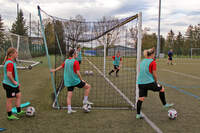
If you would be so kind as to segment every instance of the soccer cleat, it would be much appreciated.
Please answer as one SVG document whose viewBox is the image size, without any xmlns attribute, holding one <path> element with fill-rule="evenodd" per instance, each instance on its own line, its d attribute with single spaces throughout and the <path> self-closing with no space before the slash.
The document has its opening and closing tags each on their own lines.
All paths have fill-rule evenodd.
<svg viewBox="0 0 200 133">
<path fill-rule="evenodd" d="M 74 110 L 68 110 L 68 114 L 71 114 L 77 112 Z"/>
<path fill-rule="evenodd" d="M 8 120 L 19 120 L 19 118 L 14 115 L 10 115 L 12 116 L 8 116 Z"/>
<path fill-rule="evenodd" d="M 168 103 L 164 105 L 165 110 L 166 109 L 173 106 L 175 104 L 168 104 Z"/>
<path fill-rule="evenodd" d="M 93 103 L 89 101 L 85 101 L 87 102 L 83 101 L 83 105 L 90 104 L 88 105 L 93 105 Z"/>
<path fill-rule="evenodd" d="M 140 114 L 136 114 L 136 119 L 143 119 L 143 116 Z"/>
<path fill-rule="evenodd" d="M 20 111 L 22 112 L 18 112 L 17 115 L 20 116 L 25 114 L 26 112 L 22 110 Z"/>
</svg>

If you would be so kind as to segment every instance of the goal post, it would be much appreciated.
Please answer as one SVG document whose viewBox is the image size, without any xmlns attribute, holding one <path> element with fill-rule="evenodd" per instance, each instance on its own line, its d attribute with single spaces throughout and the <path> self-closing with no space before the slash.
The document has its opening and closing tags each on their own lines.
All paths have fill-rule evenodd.
<svg viewBox="0 0 200 133">
<path fill-rule="evenodd" d="M 1 53 L 1 58 L 0 67 L 3 67 L 2 62 L 3 64 L 3 59 L 6 55 L 6 52 L 8 48 L 12 47 L 16 49 L 18 53 L 18 58 L 16 60 L 18 70 L 19 69 L 31 69 L 35 66 L 41 63 L 40 61 L 35 61 L 32 56 L 30 50 L 29 45 L 29 37 L 27 36 L 23 36 L 6 31 L 0 31 L 2 32 L 4 36 L 4 40 L 2 44 L 1 45 L 1 49 L 3 49 L 3 51 Z"/>
<path fill-rule="evenodd" d="M 142 12 L 129 17 L 123 18 L 106 17 L 97 21 L 85 21 L 87 20 L 78 18 L 74 19 L 66 19 L 55 17 L 38 8 L 41 13 L 40 16 L 43 33 L 43 39 L 44 37 L 46 51 L 48 51 L 50 40 L 54 40 L 54 52 L 51 56 L 55 56 L 55 68 L 59 66 L 63 63 L 62 55 L 62 51 L 65 50 L 64 57 L 67 58 L 68 51 L 68 47 L 75 48 L 80 45 L 83 51 L 82 55 L 83 57 L 80 66 L 80 72 L 82 77 L 87 83 L 91 85 L 91 91 L 89 98 L 94 104 L 93 108 L 102 109 L 131 109 L 135 107 L 138 95 L 138 89 L 136 83 L 141 58 L 142 20 Z M 66 98 L 67 88 L 63 84 L 63 70 L 55 72 L 55 75 L 51 75 L 54 92 L 55 96 L 53 106 L 55 108 L 66 108 Z M 72 101 L 72 106 L 75 108 L 81 108 L 84 94 L 84 89 L 74 89 Z M 50 58 L 47 53 L 48 62 L 50 63 Z M 119 71 L 115 68 L 120 66 Z M 119 51 L 120 56 L 116 55 Z M 48 67 L 51 68 L 52 64 Z"/>
</svg>

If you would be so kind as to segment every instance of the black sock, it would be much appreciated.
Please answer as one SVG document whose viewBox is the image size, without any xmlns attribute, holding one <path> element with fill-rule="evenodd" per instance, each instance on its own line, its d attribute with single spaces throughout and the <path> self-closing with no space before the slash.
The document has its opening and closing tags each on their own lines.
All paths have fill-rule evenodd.
<svg viewBox="0 0 200 133">
<path fill-rule="evenodd" d="M 21 107 L 17 107 L 16 106 L 18 114 L 20 111 L 21 113 Z"/>
<path fill-rule="evenodd" d="M 137 114 L 140 114 L 140 112 L 143 101 L 139 100 L 138 99 L 137 106 Z"/>
<path fill-rule="evenodd" d="M 119 71 L 119 69 L 117 69 L 116 74 L 117 75 Z"/>
<path fill-rule="evenodd" d="M 12 114 L 11 110 L 10 112 L 7 112 L 8 116 L 11 116 Z"/>
<path fill-rule="evenodd" d="M 160 99 L 163 105 L 165 105 L 166 104 L 165 93 L 166 92 L 159 92 Z"/>
<path fill-rule="evenodd" d="M 110 74 L 115 71 L 113 70 L 112 70 L 108 73 Z"/>
</svg>

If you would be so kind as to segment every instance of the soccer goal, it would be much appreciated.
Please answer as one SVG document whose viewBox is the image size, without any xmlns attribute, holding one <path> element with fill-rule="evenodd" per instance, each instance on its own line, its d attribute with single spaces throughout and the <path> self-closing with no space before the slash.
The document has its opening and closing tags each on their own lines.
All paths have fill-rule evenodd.
<svg viewBox="0 0 200 133">
<path fill-rule="evenodd" d="M 3 34 L 4 35 L 2 44 L 0 44 L 1 54 L 1 58 L 0 63 L 2 64 L 4 60 L 5 55 L 6 57 L 6 52 L 8 48 L 13 47 L 17 49 L 18 53 L 18 58 L 16 60 L 18 70 L 19 69 L 33 69 L 31 68 L 41 63 L 38 61 L 34 61 L 31 55 L 31 53 L 29 47 L 29 38 L 26 36 L 21 36 L 10 32 L 2 31 L 1 31 Z M 3 65 L 0 65 L 0 67 L 3 67 Z"/>
<path fill-rule="evenodd" d="M 200 58 L 200 48 L 191 48 L 191 58 Z"/>
<path fill-rule="evenodd" d="M 67 56 L 69 49 L 79 46 L 82 48 L 82 61 L 80 65 L 80 71 L 83 79 L 91 85 L 91 92 L 89 98 L 94 104 L 93 108 L 102 109 L 130 109 L 134 108 L 138 95 L 138 90 L 136 82 L 141 55 L 141 40 L 142 18 L 142 13 L 135 14 L 135 15 L 123 18 L 111 17 L 104 17 L 95 21 L 89 21 L 81 16 L 77 16 L 71 19 L 65 19 L 52 16 L 43 10 L 38 5 L 38 11 L 40 19 L 43 36 L 47 52 L 47 55 L 50 69 L 52 65 L 48 53 L 50 44 L 48 43 L 56 44 L 52 46 L 54 50 L 52 54 L 55 58 L 55 65 L 52 67 L 59 67 Z M 67 89 L 63 85 L 63 71 L 57 71 L 55 75 L 51 75 L 54 92 L 55 95 L 53 105 L 54 108 L 66 108 L 66 97 Z M 84 93 L 84 89 L 80 89 L 76 88 L 73 93 L 72 106 L 78 108 L 82 107 L 82 102 Z M 120 61 L 122 65 L 120 65 L 120 70 L 116 75 L 116 71 L 109 74 L 114 68 L 113 61 L 119 51 L 120 53 Z M 55 41 L 52 43 L 51 40 Z"/>
</svg>

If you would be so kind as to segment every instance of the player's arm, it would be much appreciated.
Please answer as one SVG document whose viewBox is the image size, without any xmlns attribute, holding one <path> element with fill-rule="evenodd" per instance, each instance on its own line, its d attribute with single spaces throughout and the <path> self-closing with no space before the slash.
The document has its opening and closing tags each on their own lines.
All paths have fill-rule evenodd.
<svg viewBox="0 0 200 133">
<path fill-rule="evenodd" d="M 156 69 L 157 66 L 155 61 L 154 61 L 149 65 L 151 65 L 152 69 L 151 67 L 152 71 L 152 74 L 154 78 L 155 82 L 159 81 L 158 80 L 157 71 L 156 72 L 157 68 Z"/>
<path fill-rule="evenodd" d="M 157 82 L 158 81 L 157 74 L 156 70 L 153 70 L 152 72 L 155 82 Z"/>
<path fill-rule="evenodd" d="M 122 58 L 120 58 L 120 66 L 118 67 L 122 67 Z"/>
<path fill-rule="evenodd" d="M 82 81 L 82 78 L 79 70 L 76 71 L 76 72 L 80 80 Z"/>
<path fill-rule="evenodd" d="M 14 85 L 17 85 L 17 81 L 15 81 L 15 80 L 12 73 L 13 73 L 14 69 L 14 65 L 11 63 L 10 62 L 7 66 L 7 76 Z"/>
<path fill-rule="evenodd" d="M 60 66 L 55 69 L 50 69 L 50 72 L 54 72 L 59 70 L 63 68 L 63 65 Z"/>
<path fill-rule="evenodd" d="M 8 77 L 13 84 L 17 85 L 17 81 L 15 81 L 13 76 L 12 73 L 13 72 L 8 71 L 7 74 Z"/>
<path fill-rule="evenodd" d="M 78 61 L 75 61 L 74 65 L 74 69 L 73 67 L 75 73 L 77 74 L 80 80 L 82 80 L 82 78 L 80 72 L 80 66 Z"/>
</svg>

